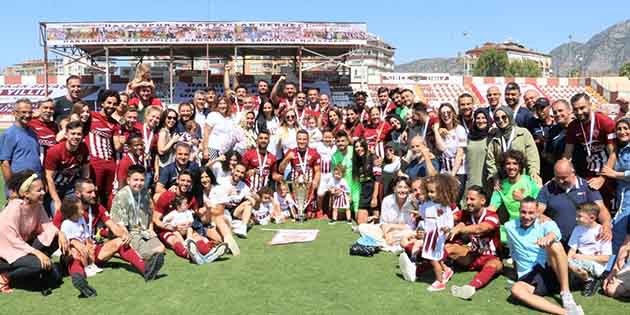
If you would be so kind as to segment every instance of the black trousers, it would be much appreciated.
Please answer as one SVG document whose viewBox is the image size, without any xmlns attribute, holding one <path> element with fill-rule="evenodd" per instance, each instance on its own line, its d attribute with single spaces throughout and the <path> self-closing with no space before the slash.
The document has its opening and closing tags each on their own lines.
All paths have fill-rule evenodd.
<svg viewBox="0 0 630 315">
<path fill-rule="evenodd" d="M 37 289 L 52 287 L 58 280 L 59 276 L 55 266 L 50 270 L 46 270 L 42 269 L 40 260 L 35 255 L 27 254 L 10 264 L 0 258 L 0 272 L 6 272 L 12 287 L 21 287 Z M 55 238 L 50 246 L 44 246 L 37 238 L 32 242 L 31 246 L 50 257 L 58 248 L 57 238 Z"/>
</svg>

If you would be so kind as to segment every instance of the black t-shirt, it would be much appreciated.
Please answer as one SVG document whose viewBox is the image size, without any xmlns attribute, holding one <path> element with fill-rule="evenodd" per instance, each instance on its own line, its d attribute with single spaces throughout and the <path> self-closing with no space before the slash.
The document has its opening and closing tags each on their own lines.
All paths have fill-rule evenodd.
<svg viewBox="0 0 630 315">
<path fill-rule="evenodd" d="M 74 103 L 70 101 L 65 97 L 67 96 L 63 96 L 56 99 L 55 98 L 54 109 L 54 118 L 55 122 L 59 123 L 62 119 L 68 117 L 70 114 L 72 110 Z"/>
</svg>

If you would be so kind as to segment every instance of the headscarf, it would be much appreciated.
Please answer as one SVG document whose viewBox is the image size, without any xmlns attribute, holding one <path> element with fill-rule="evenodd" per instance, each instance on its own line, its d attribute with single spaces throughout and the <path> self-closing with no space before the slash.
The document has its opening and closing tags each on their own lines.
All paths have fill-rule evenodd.
<svg viewBox="0 0 630 315">
<path fill-rule="evenodd" d="M 471 128 L 470 128 L 468 136 L 469 140 L 475 141 L 487 138 L 489 132 L 491 121 L 488 111 L 483 108 L 479 108 L 473 112 L 473 123 Z M 487 123 L 486 127 L 483 129 L 479 129 L 476 124 L 476 118 L 479 113 L 483 114 L 486 117 Z"/>
<path fill-rule="evenodd" d="M 500 106 L 499 108 L 495 110 L 494 114 L 495 118 L 498 111 L 503 111 L 508 117 L 508 125 L 504 128 L 503 129 L 499 128 L 497 123 L 497 127 L 499 130 L 501 135 L 503 136 L 511 134 L 512 130 L 514 126 L 513 116 L 514 114 L 513 110 L 510 107 L 506 106 Z M 495 123 L 498 120 L 494 119 Z"/>
</svg>

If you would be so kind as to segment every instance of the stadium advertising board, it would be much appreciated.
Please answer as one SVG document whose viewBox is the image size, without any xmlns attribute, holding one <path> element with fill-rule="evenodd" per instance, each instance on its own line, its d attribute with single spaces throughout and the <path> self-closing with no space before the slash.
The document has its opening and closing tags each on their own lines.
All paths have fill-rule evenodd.
<svg viewBox="0 0 630 315">
<path fill-rule="evenodd" d="M 322 45 L 362 45 L 366 43 L 368 36 L 366 23 L 337 23 L 279 22 L 110 22 L 96 22 L 94 23 L 46 23 L 46 35 L 49 46 L 100 45 L 106 44 L 113 45 L 170 44 L 299 44 Z"/>
<path fill-rule="evenodd" d="M 380 73 L 380 84 L 409 84 L 432 83 L 450 83 L 452 80 L 461 81 L 461 77 L 453 76 L 447 73 L 401 73 L 394 72 L 390 73 Z"/>
</svg>

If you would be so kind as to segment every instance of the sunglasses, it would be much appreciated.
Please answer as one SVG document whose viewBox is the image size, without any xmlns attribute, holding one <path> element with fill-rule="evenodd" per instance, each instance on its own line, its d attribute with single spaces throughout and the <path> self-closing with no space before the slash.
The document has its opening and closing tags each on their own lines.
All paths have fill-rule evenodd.
<svg viewBox="0 0 630 315">
<path fill-rule="evenodd" d="M 167 118 L 165 119 L 170 120 L 175 120 L 178 118 L 175 116 L 167 116 Z"/>
<path fill-rule="evenodd" d="M 297 116 L 292 115 L 290 116 L 286 116 L 286 119 L 293 119 Z"/>
<path fill-rule="evenodd" d="M 506 115 L 499 115 L 494 117 L 498 120 L 502 120 L 506 121 L 510 118 Z"/>
</svg>

